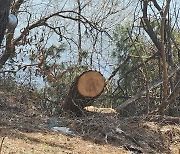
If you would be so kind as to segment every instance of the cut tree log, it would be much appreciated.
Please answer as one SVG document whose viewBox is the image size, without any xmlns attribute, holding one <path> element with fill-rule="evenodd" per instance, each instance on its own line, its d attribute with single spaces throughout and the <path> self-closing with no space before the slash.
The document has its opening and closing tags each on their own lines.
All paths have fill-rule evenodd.
<svg viewBox="0 0 180 154">
<path fill-rule="evenodd" d="M 66 112 L 71 113 L 75 115 L 82 115 L 82 111 L 84 110 L 84 107 L 92 105 L 93 101 L 102 93 L 105 86 L 105 79 L 101 73 L 97 71 L 93 70 L 91 70 L 81 74 L 80 76 L 75 79 L 71 86 L 67 97 L 63 105 L 62 104 L 62 109 Z"/>
</svg>

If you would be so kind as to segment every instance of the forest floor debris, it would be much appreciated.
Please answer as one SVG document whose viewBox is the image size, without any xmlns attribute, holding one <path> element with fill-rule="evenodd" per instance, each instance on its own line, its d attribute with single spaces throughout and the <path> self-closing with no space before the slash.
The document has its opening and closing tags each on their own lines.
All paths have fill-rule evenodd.
<svg viewBox="0 0 180 154">
<path fill-rule="evenodd" d="M 13 153 L 17 154 L 22 153 L 26 154 L 31 153 L 40 154 L 52 154 L 56 153 L 61 154 L 100 154 L 98 153 L 108 154 L 145 153 L 149 153 L 178 154 L 180 151 L 180 117 L 175 117 L 161 116 L 155 115 L 132 117 L 125 118 L 118 115 L 118 113 L 114 112 L 101 109 L 94 111 L 90 111 L 86 113 L 81 117 L 67 117 L 60 115 L 51 117 L 44 114 L 31 106 L 34 110 L 23 109 L 23 105 L 19 106 L 13 101 L 9 101 L 4 95 L 0 101 L 1 105 L 0 106 L 0 143 L 3 139 L 2 148 L 2 154 Z M 58 131 L 56 132 L 51 129 L 52 127 L 48 125 L 47 121 L 53 121 L 59 125 L 52 126 L 54 127 L 67 128 L 73 132 L 73 135 L 69 134 L 65 135 Z M 3 100 L 7 103 L 2 103 Z"/>
</svg>

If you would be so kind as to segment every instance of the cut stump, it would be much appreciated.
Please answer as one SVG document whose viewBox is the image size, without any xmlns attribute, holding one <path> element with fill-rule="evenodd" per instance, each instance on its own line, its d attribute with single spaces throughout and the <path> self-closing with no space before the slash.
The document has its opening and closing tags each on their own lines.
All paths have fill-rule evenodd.
<svg viewBox="0 0 180 154">
<path fill-rule="evenodd" d="M 70 112 L 76 115 L 81 115 L 84 108 L 84 107 L 92 105 L 93 101 L 102 93 L 105 85 L 105 79 L 101 73 L 97 71 L 93 70 L 88 71 L 83 73 L 75 79 L 71 86 L 67 97 L 62 107 L 63 107 L 63 110 L 67 112 Z"/>
</svg>

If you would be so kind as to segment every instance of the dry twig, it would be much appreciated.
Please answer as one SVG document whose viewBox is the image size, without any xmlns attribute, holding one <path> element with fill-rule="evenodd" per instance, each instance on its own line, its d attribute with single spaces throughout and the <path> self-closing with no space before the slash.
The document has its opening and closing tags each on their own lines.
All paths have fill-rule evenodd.
<svg viewBox="0 0 180 154">
<path fill-rule="evenodd" d="M 3 143 L 5 139 L 5 137 L 3 137 L 1 142 L 0 149 L 0 154 L 1 154 L 2 150 Z"/>
</svg>

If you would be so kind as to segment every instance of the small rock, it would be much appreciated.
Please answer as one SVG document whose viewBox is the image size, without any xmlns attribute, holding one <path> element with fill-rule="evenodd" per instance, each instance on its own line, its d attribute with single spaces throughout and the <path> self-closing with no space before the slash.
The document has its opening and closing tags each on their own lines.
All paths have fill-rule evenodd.
<svg viewBox="0 0 180 154">
<path fill-rule="evenodd" d="M 70 131 L 70 128 L 64 127 L 52 127 L 51 130 L 56 132 L 60 132 L 66 135 L 73 135 L 73 133 L 74 132 Z"/>
</svg>

